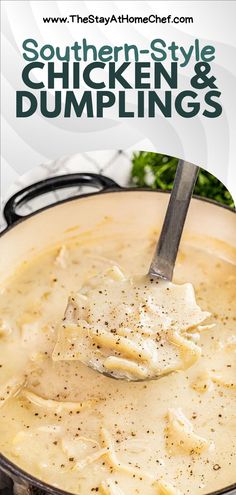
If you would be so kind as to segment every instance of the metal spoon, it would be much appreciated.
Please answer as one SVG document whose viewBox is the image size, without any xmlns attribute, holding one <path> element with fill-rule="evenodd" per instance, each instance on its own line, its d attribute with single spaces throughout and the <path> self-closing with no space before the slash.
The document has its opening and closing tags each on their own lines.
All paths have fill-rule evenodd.
<svg viewBox="0 0 236 495">
<path fill-rule="evenodd" d="M 171 281 L 180 242 L 190 202 L 193 192 L 195 184 L 199 171 L 199 167 L 187 162 L 180 160 L 177 169 L 173 187 L 168 206 L 154 256 L 151 263 L 148 274 L 153 278 L 156 277 Z"/>
<path fill-rule="evenodd" d="M 152 279 L 157 278 L 164 279 L 170 281 L 172 280 L 173 272 L 178 251 L 180 241 L 183 230 L 188 209 L 199 170 L 199 167 L 180 160 L 177 169 L 172 192 L 170 198 L 160 236 L 157 244 L 155 253 L 148 272 L 148 277 Z M 146 377 L 139 379 L 134 378 L 131 380 L 117 373 L 107 371 L 94 365 L 93 361 L 88 360 L 85 364 L 106 376 L 119 380 L 140 381 L 160 378 L 165 375 L 153 377 Z M 166 375 L 172 373 L 167 371 Z"/>
<path fill-rule="evenodd" d="M 172 280 L 175 263 L 182 234 L 189 206 L 199 171 L 199 167 L 187 162 L 180 160 L 177 169 L 171 194 L 166 213 L 160 235 L 152 261 L 147 275 L 151 278 L 158 278 L 170 281 Z M 103 372 L 103 374 L 112 378 L 121 379 L 117 376 L 108 372 Z M 141 379 L 135 379 L 131 381 L 144 381 Z M 145 377 L 144 380 L 149 380 L 150 378 Z M 162 376 L 166 376 L 169 372 Z M 156 379 L 161 377 L 156 376 Z"/>
</svg>

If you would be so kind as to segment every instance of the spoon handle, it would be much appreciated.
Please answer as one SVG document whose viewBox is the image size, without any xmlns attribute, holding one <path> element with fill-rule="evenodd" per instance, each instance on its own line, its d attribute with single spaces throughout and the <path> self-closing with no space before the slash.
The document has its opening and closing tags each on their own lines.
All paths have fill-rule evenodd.
<svg viewBox="0 0 236 495">
<path fill-rule="evenodd" d="M 173 187 L 160 236 L 152 262 L 149 271 L 149 276 L 163 278 L 171 281 L 172 279 L 175 262 L 177 256 L 179 245 L 183 230 L 187 213 L 195 184 L 199 171 L 199 167 L 187 162 L 180 160 L 177 169 Z"/>
</svg>

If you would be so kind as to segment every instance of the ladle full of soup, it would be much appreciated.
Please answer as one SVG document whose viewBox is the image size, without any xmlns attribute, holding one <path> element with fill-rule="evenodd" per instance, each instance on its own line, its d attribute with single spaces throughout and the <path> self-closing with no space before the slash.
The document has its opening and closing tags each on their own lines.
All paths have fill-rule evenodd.
<svg viewBox="0 0 236 495">
<path fill-rule="evenodd" d="M 173 187 L 159 238 L 147 276 L 128 278 L 116 265 L 104 273 L 90 279 L 81 287 L 80 291 L 70 296 L 62 323 L 58 332 L 58 340 L 52 355 L 54 361 L 79 360 L 93 369 L 113 378 L 137 381 L 159 378 L 172 372 L 187 368 L 197 360 L 201 353 L 201 349 L 195 342 L 199 337 L 199 326 L 210 314 L 201 310 L 196 303 L 193 286 L 189 283 L 181 286 L 171 283 L 178 249 L 199 168 L 192 164 L 179 160 Z"/>
</svg>

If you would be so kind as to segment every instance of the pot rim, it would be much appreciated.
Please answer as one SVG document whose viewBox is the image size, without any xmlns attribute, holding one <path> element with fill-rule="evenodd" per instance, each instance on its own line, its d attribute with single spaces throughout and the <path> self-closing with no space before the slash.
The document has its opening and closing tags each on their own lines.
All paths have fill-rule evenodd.
<svg viewBox="0 0 236 495">
<path fill-rule="evenodd" d="M 84 193 L 60 200 L 57 201 L 51 204 L 49 204 L 26 215 L 22 216 L 11 224 L 7 224 L 6 228 L 0 232 L 0 238 L 14 228 L 23 222 L 49 209 L 68 203 L 81 199 L 88 197 L 114 193 L 125 192 L 139 192 L 157 193 L 167 195 L 171 195 L 171 190 L 153 189 L 146 187 L 122 187 L 117 185 L 117 187 L 107 189 L 103 189 L 93 192 L 88 193 Z M 195 195 L 192 196 L 195 200 L 210 204 L 217 207 L 228 211 L 231 213 L 236 214 L 236 208 L 233 208 L 227 205 L 208 198 L 193 194 Z"/>
<path fill-rule="evenodd" d="M 168 194 L 172 191 L 156 189 L 133 187 L 122 187 L 113 185 L 114 187 L 104 189 L 89 193 L 86 193 L 54 202 L 54 203 L 45 206 L 27 215 L 21 217 L 6 227 L 0 234 L 0 238 L 16 227 L 24 221 L 51 208 L 67 203 L 88 197 L 102 194 L 106 194 L 124 192 L 144 192 L 155 193 Z M 13 476 L 13 480 L 20 477 L 20 481 L 26 482 L 35 487 L 52 495 L 73 495 L 73 492 L 68 492 L 60 488 L 55 487 L 35 477 L 18 466 L 11 461 L 0 452 L 0 471 L 2 471 Z M 236 210 L 226 205 L 204 197 L 193 195 L 194 199 L 225 209 L 232 213 L 236 214 Z M 235 483 L 221 489 L 204 495 L 224 495 L 229 494 L 233 495 L 233 491 L 236 490 L 236 483 Z"/>
</svg>

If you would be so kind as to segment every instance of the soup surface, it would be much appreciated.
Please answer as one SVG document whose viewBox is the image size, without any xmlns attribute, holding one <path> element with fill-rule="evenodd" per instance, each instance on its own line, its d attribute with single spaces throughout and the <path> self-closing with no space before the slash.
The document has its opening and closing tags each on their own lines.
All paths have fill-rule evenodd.
<svg viewBox="0 0 236 495">
<path fill-rule="evenodd" d="M 235 456 L 236 448 L 235 391 L 236 385 L 235 354 L 236 344 L 235 321 L 236 317 L 235 298 L 236 265 L 218 254 L 183 243 L 178 257 L 174 281 L 179 284 L 191 282 L 194 287 L 197 302 L 202 310 L 212 313 L 198 329 L 195 338 L 202 351 L 201 356 L 192 367 L 153 381 L 135 382 L 118 381 L 95 372 L 75 359 L 52 360 L 67 300 L 71 292 L 75 292 L 91 278 L 116 265 L 129 276 L 146 274 L 156 238 L 140 239 L 140 233 L 137 238 L 109 239 L 92 243 L 79 238 L 65 246 L 55 248 L 22 265 L 1 291 L 0 314 L 0 451 L 23 469 L 50 484 L 76 494 L 85 495 L 96 493 L 104 495 L 191 495 L 206 494 L 235 482 L 236 461 Z"/>
</svg>

